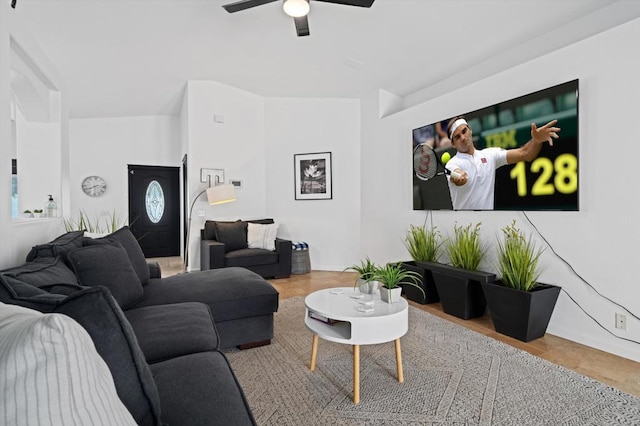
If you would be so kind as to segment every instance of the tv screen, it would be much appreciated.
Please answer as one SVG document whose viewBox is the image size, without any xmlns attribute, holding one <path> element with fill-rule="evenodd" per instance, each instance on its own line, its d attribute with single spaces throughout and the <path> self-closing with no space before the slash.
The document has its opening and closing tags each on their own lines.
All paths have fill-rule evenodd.
<svg viewBox="0 0 640 426">
<path fill-rule="evenodd" d="M 579 211 L 578 160 L 578 79 L 565 83 L 463 114 L 470 128 L 476 153 L 471 157 L 460 154 L 449 168 L 466 158 L 471 166 L 480 169 L 486 166 L 489 155 L 497 150 L 480 151 L 486 148 L 514 149 L 526 144 L 531 138 L 531 123 L 540 127 L 553 120 L 558 120 L 556 126 L 561 129 L 552 146 L 545 142 L 536 158 L 531 161 L 505 165 L 496 169 L 492 195 L 490 185 L 482 190 L 487 192 L 488 200 L 493 194 L 493 207 L 489 201 L 482 208 L 454 206 L 452 191 L 457 191 L 443 165 L 458 153 L 451 143 L 447 132 L 448 118 L 412 130 L 413 184 L 413 210 L 532 210 Z M 478 179 L 474 188 L 480 188 L 483 181 Z M 435 162 L 429 163 L 431 157 Z"/>
</svg>

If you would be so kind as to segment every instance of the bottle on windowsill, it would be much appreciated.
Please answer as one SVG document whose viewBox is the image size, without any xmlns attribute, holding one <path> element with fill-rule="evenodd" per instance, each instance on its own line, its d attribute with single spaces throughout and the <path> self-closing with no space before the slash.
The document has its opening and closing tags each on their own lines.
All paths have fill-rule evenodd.
<svg viewBox="0 0 640 426">
<path fill-rule="evenodd" d="M 57 215 L 57 205 L 52 196 L 53 195 L 49 195 L 49 199 L 46 205 L 46 217 L 51 218 L 56 217 Z"/>
</svg>

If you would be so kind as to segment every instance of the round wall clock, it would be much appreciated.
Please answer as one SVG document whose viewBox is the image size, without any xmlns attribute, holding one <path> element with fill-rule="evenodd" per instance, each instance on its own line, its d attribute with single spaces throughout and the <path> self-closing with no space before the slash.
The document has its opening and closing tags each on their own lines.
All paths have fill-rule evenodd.
<svg viewBox="0 0 640 426">
<path fill-rule="evenodd" d="M 89 176 L 84 179 L 82 183 L 82 188 L 85 193 L 90 196 L 94 197 L 98 197 L 104 194 L 106 190 L 106 183 L 104 179 L 98 176 Z"/>
</svg>

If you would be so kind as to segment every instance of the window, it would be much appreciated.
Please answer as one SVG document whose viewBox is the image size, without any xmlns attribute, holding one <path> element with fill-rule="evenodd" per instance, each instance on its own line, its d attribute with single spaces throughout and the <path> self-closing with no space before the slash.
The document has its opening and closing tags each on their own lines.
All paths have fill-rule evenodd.
<svg viewBox="0 0 640 426">
<path fill-rule="evenodd" d="M 162 218 L 164 211 L 165 203 L 164 194 L 161 185 L 155 180 L 150 182 L 147 188 L 145 198 L 145 205 L 147 214 L 152 223 L 158 223 Z"/>
</svg>

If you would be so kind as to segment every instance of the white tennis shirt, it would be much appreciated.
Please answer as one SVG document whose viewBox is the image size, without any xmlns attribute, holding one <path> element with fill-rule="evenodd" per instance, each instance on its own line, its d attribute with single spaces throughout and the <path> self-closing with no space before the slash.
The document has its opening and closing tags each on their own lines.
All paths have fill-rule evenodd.
<svg viewBox="0 0 640 426">
<path fill-rule="evenodd" d="M 475 150 L 473 155 L 457 152 L 446 164 L 447 169 L 452 170 L 458 168 L 464 171 L 468 174 L 468 180 L 466 184 L 458 187 L 449 180 L 448 181 L 453 207 L 456 210 L 493 210 L 494 202 L 495 170 L 507 164 L 507 151 L 501 148 L 491 147 L 480 150 Z"/>
</svg>

